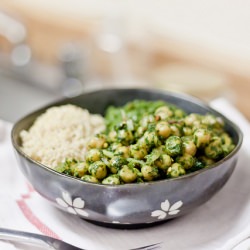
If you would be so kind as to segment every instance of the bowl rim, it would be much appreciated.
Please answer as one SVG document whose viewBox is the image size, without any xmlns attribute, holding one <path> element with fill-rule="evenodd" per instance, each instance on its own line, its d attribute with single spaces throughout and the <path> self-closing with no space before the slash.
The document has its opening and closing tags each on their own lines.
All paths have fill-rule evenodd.
<svg viewBox="0 0 250 250">
<path fill-rule="evenodd" d="M 84 91 L 78 95 L 70 98 L 62 98 L 56 101 L 50 103 L 46 105 L 27 114 L 15 122 L 11 130 L 11 139 L 12 145 L 17 152 L 23 157 L 27 160 L 39 167 L 45 170 L 50 172 L 54 175 L 72 180 L 72 181 L 76 181 L 85 185 L 102 186 L 100 187 L 112 188 L 135 187 L 153 185 L 157 183 L 168 182 L 176 181 L 189 178 L 218 167 L 223 163 L 227 161 L 236 155 L 240 149 L 242 145 L 243 141 L 243 134 L 240 128 L 232 121 L 221 113 L 211 107 L 210 105 L 198 98 L 189 94 L 159 89 L 151 88 L 139 88 L 108 87 L 100 89 L 88 90 Z M 108 184 L 96 183 L 88 182 L 76 177 L 61 173 L 31 158 L 22 150 L 20 146 L 15 139 L 15 132 L 18 125 L 29 117 L 46 110 L 48 108 L 61 105 L 66 102 L 71 103 L 71 99 L 72 100 L 83 95 L 98 93 L 105 91 L 141 91 L 156 94 L 163 94 L 177 99 L 181 99 L 190 102 L 203 108 L 222 118 L 236 133 L 238 137 L 238 142 L 232 152 L 231 152 L 226 156 L 208 167 L 174 178 L 164 179 L 147 182 L 137 183 L 127 183 L 120 185 Z"/>
</svg>

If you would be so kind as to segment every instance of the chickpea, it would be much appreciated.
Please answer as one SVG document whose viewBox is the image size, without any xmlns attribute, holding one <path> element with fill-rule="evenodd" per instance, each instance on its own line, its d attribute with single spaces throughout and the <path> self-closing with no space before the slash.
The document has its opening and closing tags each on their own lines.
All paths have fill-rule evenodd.
<svg viewBox="0 0 250 250">
<path fill-rule="evenodd" d="M 125 158 L 128 158 L 130 155 L 130 150 L 128 146 L 120 146 L 122 147 L 118 147 L 115 151 L 115 155 L 119 155 Z"/>
<path fill-rule="evenodd" d="M 56 171 L 60 173 L 65 173 L 68 169 L 65 165 L 65 163 L 61 163 L 57 165 L 54 169 Z"/>
<path fill-rule="evenodd" d="M 205 156 L 201 156 L 200 158 L 199 156 L 199 160 L 206 166 L 207 166 L 211 165 L 215 163 L 215 160 L 212 159 Z"/>
<path fill-rule="evenodd" d="M 168 118 L 173 116 L 173 112 L 169 107 L 165 106 L 162 106 L 158 108 L 155 112 L 155 116 L 160 117 L 161 120 L 166 120 Z"/>
<path fill-rule="evenodd" d="M 174 117 L 178 118 L 182 118 L 186 116 L 184 115 L 186 115 L 184 111 L 180 109 L 176 109 L 174 112 Z"/>
<path fill-rule="evenodd" d="M 60 163 L 53 169 L 56 170 L 58 172 L 71 175 L 74 174 L 74 170 L 77 163 L 78 162 L 73 159 L 67 159 L 64 163 Z"/>
<path fill-rule="evenodd" d="M 184 138 L 182 145 L 183 154 L 188 154 L 192 156 L 194 156 L 196 154 L 197 150 L 197 148 L 195 144 L 192 140 L 185 140 Z"/>
<path fill-rule="evenodd" d="M 157 123 L 156 127 L 156 131 L 159 136 L 166 139 L 167 138 L 169 137 L 171 133 L 171 129 L 168 123 L 169 122 L 163 121 L 161 121 Z"/>
<path fill-rule="evenodd" d="M 173 160 L 172 159 L 169 155 L 165 154 L 163 154 L 155 161 L 155 165 L 162 170 L 167 170 L 169 166 L 170 167 L 171 165 Z"/>
<path fill-rule="evenodd" d="M 186 173 L 185 169 L 181 166 L 182 165 L 178 163 L 174 163 L 168 168 L 167 172 L 167 176 L 172 177 L 170 178 L 175 178 L 185 174 Z"/>
<path fill-rule="evenodd" d="M 215 160 L 218 159 L 223 156 L 223 150 L 221 140 L 219 137 L 216 137 L 212 138 L 211 142 L 206 146 L 204 151 L 206 156 L 209 158 L 211 158 Z"/>
<path fill-rule="evenodd" d="M 110 172 L 114 174 L 118 173 L 118 172 L 121 168 L 122 166 L 127 164 L 126 158 L 125 160 L 123 157 L 119 156 L 114 156 L 110 161 Z"/>
<path fill-rule="evenodd" d="M 122 144 L 126 145 L 129 145 L 134 139 L 134 137 L 131 131 L 129 131 L 125 129 L 120 129 L 122 130 L 118 130 L 117 135 L 118 142 L 119 140 Z"/>
<path fill-rule="evenodd" d="M 144 158 L 147 154 L 147 151 L 145 147 L 141 147 L 137 144 L 133 144 L 135 145 L 131 145 L 130 148 L 130 155 L 134 158 L 139 160 L 144 159 Z"/>
<path fill-rule="evenodd" d="M 185 168 L 183 169 L 190 169 L 192 166 L 193 168 L 193 166 L 195 162 L 194 158 L 190 155 L 189 154 L 185 154 L 181 156 L 179 156 L 176 158 L 176 162 L 180 164 Z"/>
<path fill-rule="evenodd" d="M 90 149 L 86 154 L 86 160 L 88 163 L 92 163 L 100 160 L 102 155 L 101 151 L 98 149 Z"/>
<path fill-rule="evenodd" d="M 206 125 L 214 128 L 221 128 L 223 126 L 223 122 L 220 121 L 222 120 L 217 119 L 214 115 L 208 114 L 209 115 L 205 115 L 201 122 Z"/>
<path fill-rule="evenodd" d="M 123 182 L 124 181 L 126 183 L 130 183 L 134 182 L 137 178 L 137 175 L 135 170 L 133 170 L 135 169 L 126 165 L 125 164 L 119 172 L 119 175 Z"/>
<path fill-rule="evenodd" d="M 141 126 L 140 125 L 137 129 L 136 134 L 135 134 L 137 138 L 138 138 L 142 137 L 144 133 L 146 130 L 147 129 Z"/>
<path fill-rule="evenodd" d="M 96 148 L 101 149 L 107 147 L 108 145 L 105 138 L 103 137 L 94 137 L 90 139 L 88 143 L 88 148 Z"/>
<path fill-rule="evenodd" d="M 225 145 L 232 145 L 233 143 L 232 138 L 226 133 L 222 133 L 220 137 L 221 137 L 222 143 Z"/>
<path fill-rule="evenodd" d="M 154 147 L 158 146 L 160 142 L 158 137 L 156 133 L 154 132 L 152 132 L 146 131 L 143 137 L 139 139 L 139 145 L 148 149 L 152 147 Z"/>
<path fill-rule="evenodd" d="M 193 132 L 191 128 L 189 127 L 183 127 L 183 132 L 184 136 L 187 136 L 192 135 L 192 131 Z"/>
<path fill-rule="evenodd" d="M 117 150 L 117 148 L 124 146 L 120 143 L 112 143 L 110 146 L 110 150 L 113 152 Z"/>
<path fill-rule="evenodd" d="M 98 179 L 96 177 L 89 175 L 85 175 L 81 177 L 81 180 L 89 182 L 98 183 L 99 183 Z"/>
<path fill-rule="evenodd" d="M 117 139 L 117 132 L 113 130 L 109 132 L 108 137 L 109 141 L 111 142 L 115 142 Z"/>
<path fill-rule="evenodd" d="M 206 146 L 210 141 L 211 136 L 208 130 L 206 129 L 205 129 L 199 128 L 201 129 L 197 129 L 194 133 L 194 141 L 196 145 L 198 148 Z"/>
<path fill-rule="evenodd" d="M 152 123 L 156 120 L 155 119 L 153 115 L 147 115 L 149 116 L 145 116 L 141 119 L 140 123 L 140 127 L 141 125 L 142 129 L 146 130 L 148 126 L 148 124 Z"/>
<path fill-rule="evenodd" d="M 171 135 L 180 136 L 178 137 L 182 136 L 182 132 L 180 127 L 178 125 L 174 124 L 172 124 L 171 126 L 170 124 L 171 134 Z"/>
<path fill-rule="evenodd" d="M 149 148 L 147 144 L 144 136 L 142 137 L 138 140 L 136 145 L 138 145 L 138 147 L 144 148 L 148 150 Z"/>
<path fill-rule="evenodd" d="M 232 153 L 232 150 L 236 147 L 232 144 L 228 144 L 230 145 L 225 144 L 223 145 L 222 146 L 222 147 L 224 155 L 228 155 L 231 151 Z"/>
<path fill-rule="evenodd" d="M 142 176 L 144 180 L 151 181 L 155 179 L 159 176 L 159 173 L 158 168 L 151 166 L 147 165 L 143 165 L 145 166 L 142 166 L 141 170 Z"/>
<path fill-rule="evenodd" d="M 67 165 L 66 163 L 69 172 L 70 174 L 74 174 L 75 168 L 77 165 L 77 161 L 73 159 L 69 159 L 66 161 Z"/>
<path fill-rule="evenodd" d="M 197 122 L 195 123 L 200 122 L 200 116 L 197 114 L 192 113 L 190 114 L 189 115 L 185 117 L 184 122 L 186 126 L 192 126 L 195 122 Z"/>
<path fill-rule="evenodd" d="M 97 161 L 95 162 L 90 165 L 88 170 L 90 174 L 99 180 L 101 180 L 107 176 L 107 169 L 105 163 L 101 161 Z"/>
<path fill-rule="evenodd" d="M 111 175 L 109 176 L 104 179 L 103 178 L 102 184 L 117 185 L 121 184 L 120 181 L 120 180 L 119 176 L 114 174 L 115 175 Z"/>
<path fill-rule="evenodd" d="M 176 136 L 170 136 L 166 141 L 165 147 L 166 145 L 165 149 L 168 155 L 172 156 L 173 157 L 181 154 L 182 152 L 182 141 L 180 137 Z"/>
<path fill-rule="evenodd" d="M 200 129 L 206 129 L 207 127 L 206 126 L 202 124 L 200 120 L 197 120 L 196 122 L 195 120 L 192 126 L 192 129 L 193 133 L 198 129 L 202 128 Z"/>
<path fill-rule="evenodd" d="M 74 174 L 72 175 L 79 177 L 81 177 L 88 173 L 88 171 L 89 165 L 85 162 L 80 162 L 78 163 L 77 163 L 74 169 Z"/>
</svg>

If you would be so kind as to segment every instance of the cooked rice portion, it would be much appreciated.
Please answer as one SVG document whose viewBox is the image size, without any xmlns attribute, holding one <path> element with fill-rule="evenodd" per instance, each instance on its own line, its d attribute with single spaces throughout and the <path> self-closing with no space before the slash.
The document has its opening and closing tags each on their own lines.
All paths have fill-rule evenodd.
<svg viewBox="0 0 250 250">
<path fill-rule="evenodd" d="M 66 158 L 74 158 L 78 160 L 82 160 L 85 158 L 85 154 L 87 142 L 92 136 L 104 130 L 105 126 L 104 118 L 101 115 L 91 114 L 86 110 L 70 104 L 50 108 L 44 113 L 38 117 L 28 131 L 25 130 L 21 131 L 20 136 L 22 140 L 22 150 L 33 159 L 49 167 L 53 168 L 58 165 L 58 163 L 65 161 Z"/>
</svg>

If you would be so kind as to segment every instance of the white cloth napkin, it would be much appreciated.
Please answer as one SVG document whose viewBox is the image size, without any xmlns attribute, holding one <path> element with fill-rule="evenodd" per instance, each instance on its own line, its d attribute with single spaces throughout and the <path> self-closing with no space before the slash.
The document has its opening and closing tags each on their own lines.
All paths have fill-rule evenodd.
<svg viewBox="0 0 250 250">
<path fill-rule="evenodd" d="M 211 104 L 214 108 L 223 113 L 239 125 L 244 134 L 244 140 L 240 155 L 239 161 L 234 172 L 229 180 L 226 184 L 216 195 L 203 205 L 186 215 L 167 222 L 161 225 L 149 228 L 134 230 L 125 230 L 105 228 L 87 222 L 73 215 L 68 214 L 54 207 L 32 189 L 19 170 L 13 151 L 10 139 L 11 124 L 4 122 L 0 123 L 0 223 L 0 227 L 5 227 L 53 236 L 62 239 L 79 247 L 91 250 L 124 250 L 154 243 L 162 242 L 162 249 L 175 250 L 213 250 L 217 249 L 224 250 L 232 249 L 239 242 L 250 234 L 250 168 L 249 164 L 250 160 L 249 152 L 250 144 L 250 125 L 241 113 L 232 105 L 223 98 L 214 100 Z M 7 242 L 0 242 L 0 249 L 11 250 L 19 248 L 17 246 Z M 247 249 L 250 245 L 250 241 L 246 241 L 233 249 L 237 250 L 242 249 Z"/>
</svg>

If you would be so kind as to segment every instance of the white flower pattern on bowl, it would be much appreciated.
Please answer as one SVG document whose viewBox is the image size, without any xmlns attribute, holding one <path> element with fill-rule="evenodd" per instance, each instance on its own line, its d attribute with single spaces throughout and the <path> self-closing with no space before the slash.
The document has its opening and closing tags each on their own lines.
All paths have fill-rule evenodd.
<svg viewBox="0 0 250 250">
<path fill-rule="evenodd" d="M 179 213 L 180 211 L 179 209 L 183 204 L 182 200 L 175 203 L 171 206 L 169 201 L 167 200 L 165 200 L 165 201 L 161 203 L 161 210 L 156 210 L 151 213 L 151 216 L 154 217 L 158 217 L 159 221 L 161 219 L 165 219 L 167 215 L 174 215 Z"/>
<path fill-rule="evenodd" d="M 73 214 L 77 214 L 82 216 L 87 217 L 90 215 L 84 210 L 85 202 L 82 198 L 78 197 L 73 200 L 72 199 L 68 192 L 62 192 L 62 198 L 56 198 L 56 202 L 61 206 L 67 209 L 68 212 Z"/>
</svg>

